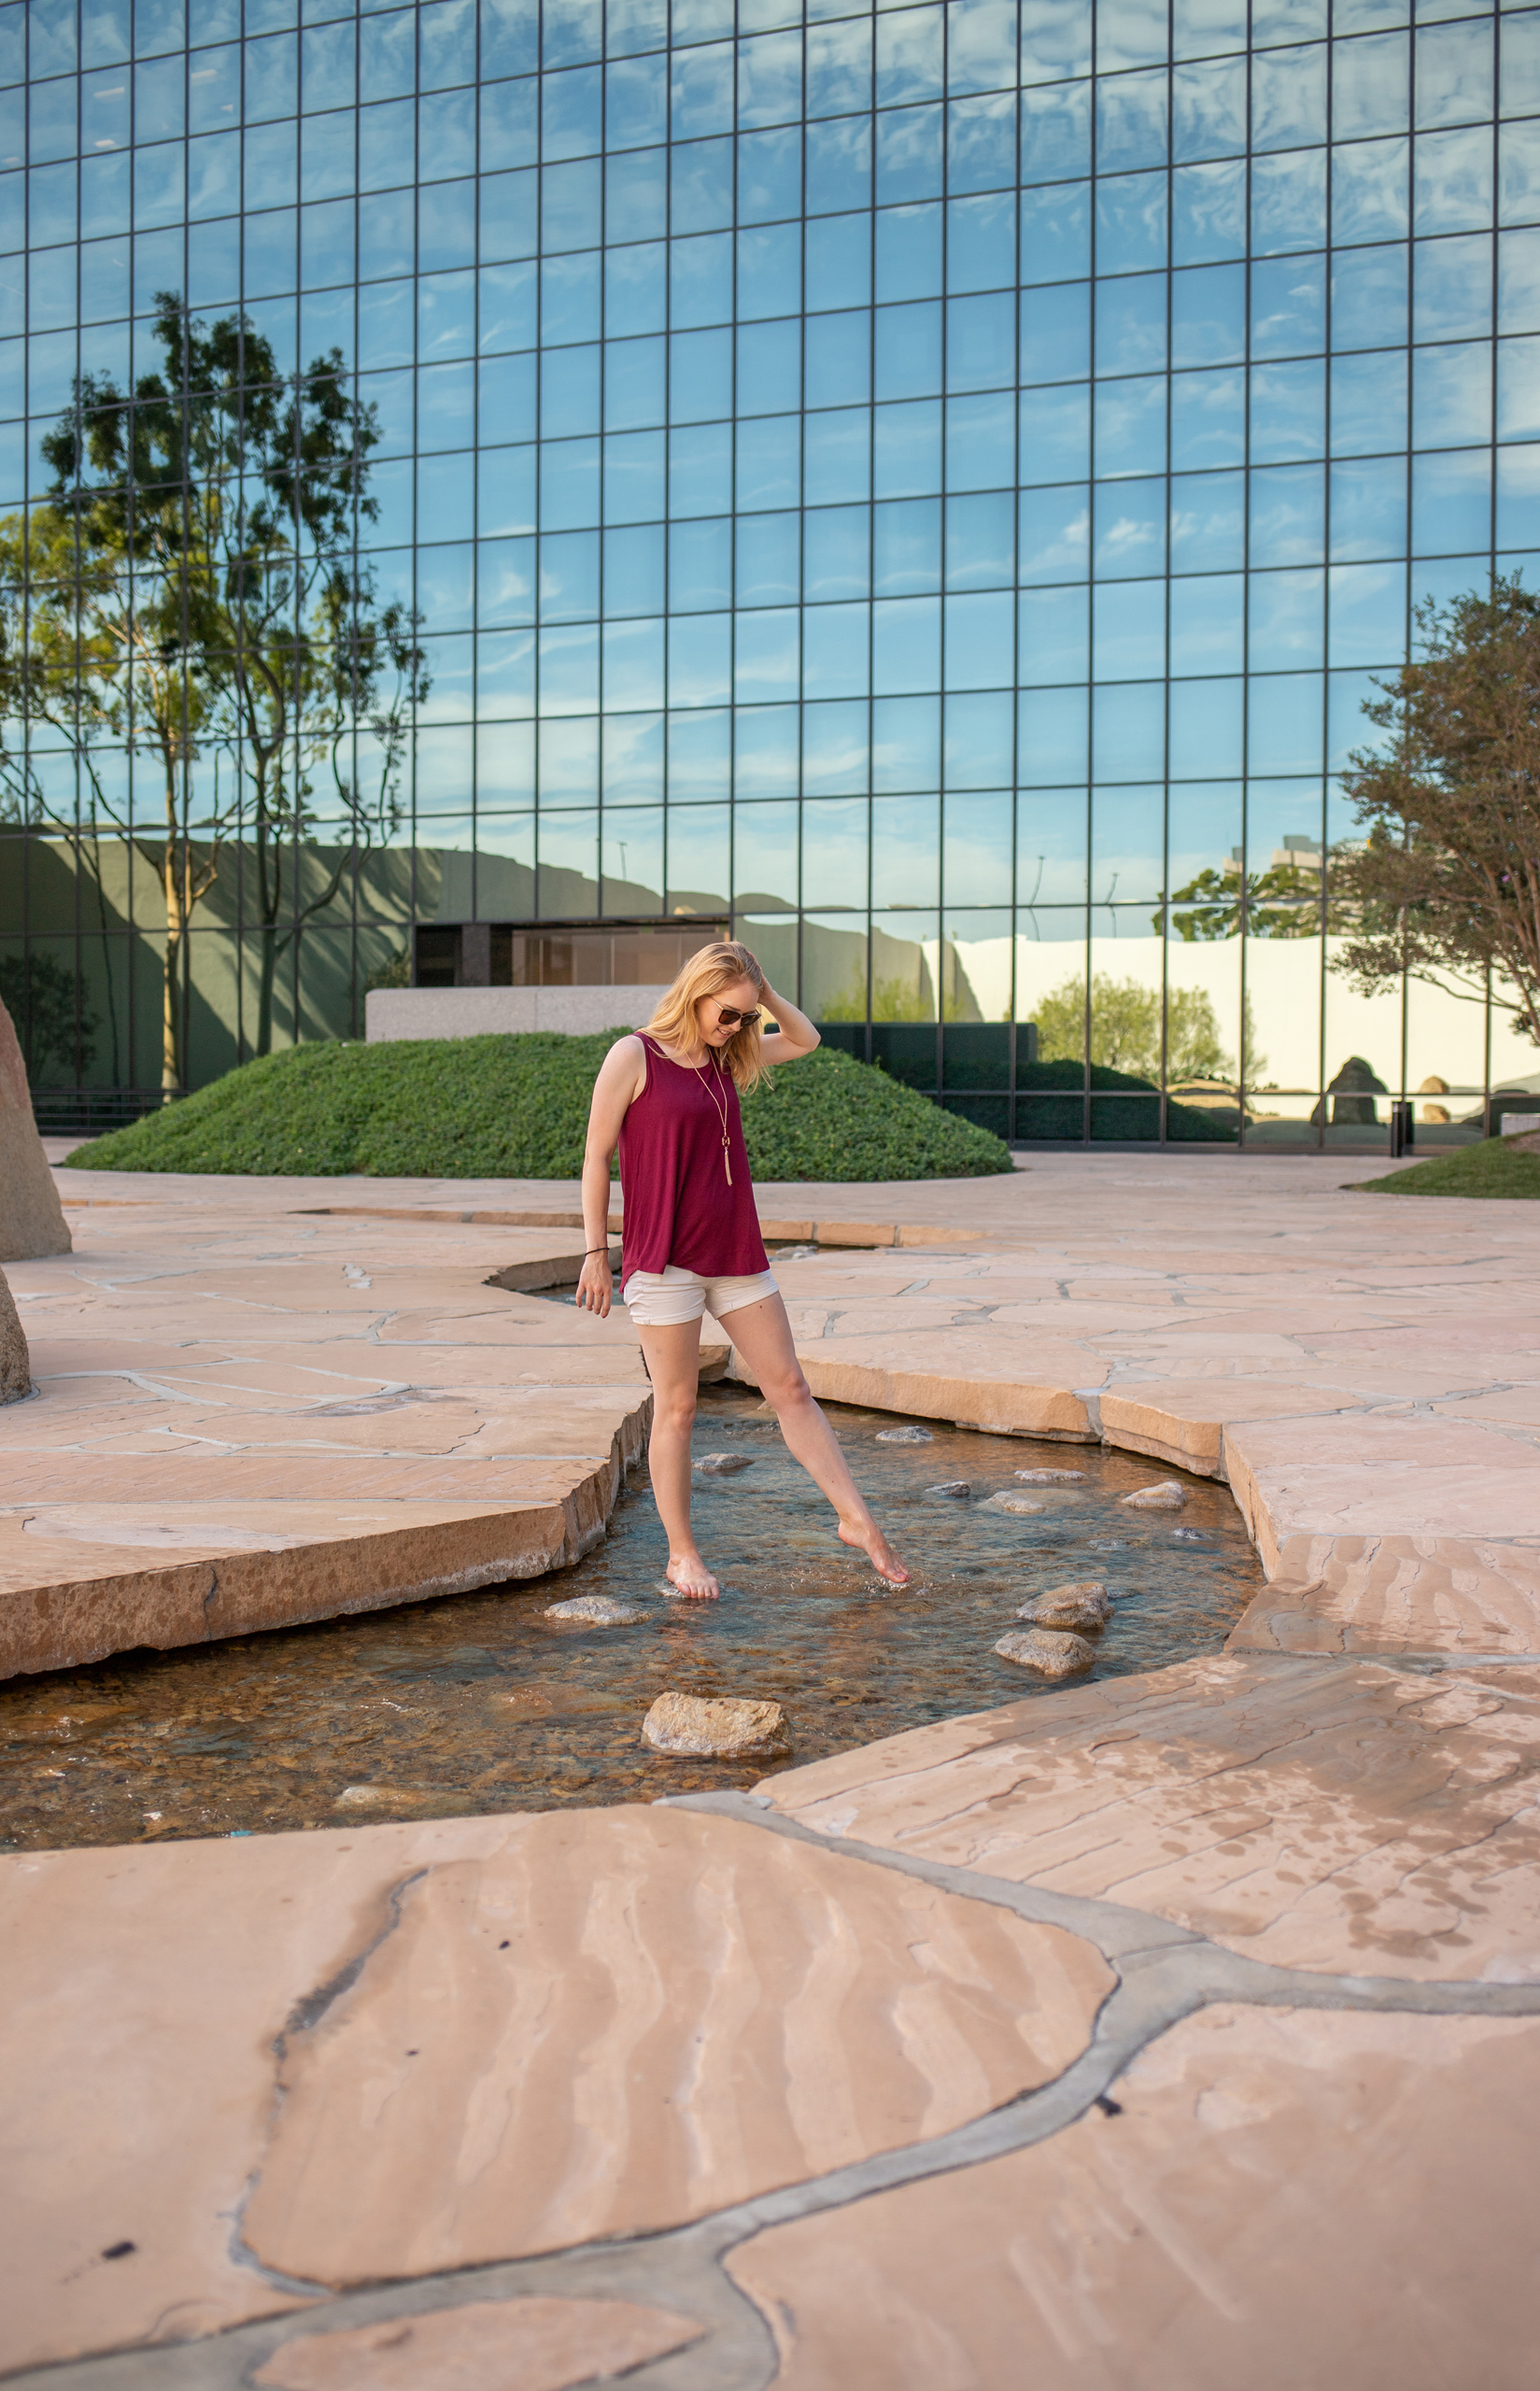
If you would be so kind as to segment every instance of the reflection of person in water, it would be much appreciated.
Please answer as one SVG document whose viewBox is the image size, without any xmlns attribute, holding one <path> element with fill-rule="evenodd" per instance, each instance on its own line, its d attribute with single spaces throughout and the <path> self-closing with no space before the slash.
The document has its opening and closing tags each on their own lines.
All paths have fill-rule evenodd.
<svg viewBox="0 0 1540 2391">
<path fill-rule="evenodd" d="M 1385 1083 L 1362 1056 L 1353 1055 L 1347 1060 L 1328 1085 L 1327 1094 L 1332 1096 L 1331 1125 L 1373 1125 L 1378 1122 L 1374 1097 L 1378 1094 L 1390 1094 Z M 1324 1117 L 1324 1097 L 1315 1108 L 1310 1116 L 1312 1124 L 1319 1125 Z"/>
<path fill-rule="evenodd" d="M 653 1492 L 670 1543 L 668 1583 L 680 1595 L 713 1600 L 720 1587 L 696 1547 L 692 1530 L 690 1436 L 696 1409 L 701 1320 L 707 1309 L 724 1327 L 777 1415 L 785 1444 L 836 1508 L 840 1539 L 865 1553 L 880 1576 L 896 1587 L 909 1578 L 853 1480 L 846 1460 L 798 1363 L 787 1315 L 763 1247 L 741 1122 L 738 1091 L 754 1086 L 768 1062 L 790 1064 L 816 1049 L 820 1033 L 798 1008 L 773 991 L 747 946 L 724 940 L 694 954 L 659 1001 L 644 1031 L 617 1040 L 604 1059 L 593 1093 L 583 1178 L 586 1252 L 576 1302 L 604 1318 L 613 1301 L 607 1234 L 611 1159 L 618 1142 L 624 1196 L 622 1298 L 636 1327 L 655 1395 L 649 1457 Z M 760 1023 L 767 1012 L 780 1028 L 769 1053 L 762 1051 Z"/>
</svg>

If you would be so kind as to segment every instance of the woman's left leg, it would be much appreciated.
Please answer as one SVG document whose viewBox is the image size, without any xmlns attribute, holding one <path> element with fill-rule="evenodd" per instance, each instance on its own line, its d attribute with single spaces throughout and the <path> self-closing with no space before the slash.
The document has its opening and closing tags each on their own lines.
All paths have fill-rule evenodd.
<svg viewBox="0 0 1540 2391">
<path fill-rule="evenodd" d="M 788 1448 L 838 1511 L 838 1535 L 848 1545 L 866 1552 L 879 1574 L 895 1586 L 908 1583 L 909 1572 L 896 1555 L 855 1485 L 839 1443 L 811 1392 L 797 1358 L 784 1300 L 778 1293 L 731 1310 L 719 1321 L 775 1410 Z"/>
</svg>

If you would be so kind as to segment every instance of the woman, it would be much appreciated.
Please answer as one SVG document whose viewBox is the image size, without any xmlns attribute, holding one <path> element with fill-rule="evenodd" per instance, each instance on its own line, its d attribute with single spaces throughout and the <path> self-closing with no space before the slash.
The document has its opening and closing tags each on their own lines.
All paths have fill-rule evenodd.
<svg viewBox="0 0 1540 2391">
<path fill-rule="evenodd" d="M 722 1324 L 776 1412 L 787 1446 L 836 1507 L 840 1539 L 865 1553 L 888 1584 L 902 1586 L 909 1577 L 873 1519 L 798 1364 L 784 1305 L 770 1271 L 758 1224 L 740 1117 L 739 1089 L 753 1086 L 765 1068 L 760 1024 L 765 1012 L 779 1025 L 773 1060 L 789 1064 L 815 1051 L 820 1034 L 799 1011 L 771 989 L 751 951 L 734 941 L 702 948 L 686 963 L 642 1033 L 617 1040 L 600 1068 L 593 1093 L 583 1177 L 586 1254 L 576 1302 L 603 1318 L 611 1310 L 612 1282 L 606 1238 L 611 1159 L 618 1140 L 624 1201 L 624 1300 L 637 1329 L 655 1394 L 649 1456 L 654 1494 L 670 1540 L 667 1581 L 683 1597 L 715 1599 L 720 1590 L 692 1535 L 690 1438 L 696 1408 L 701 1318 L 708 1308 Z"/>
</svg>

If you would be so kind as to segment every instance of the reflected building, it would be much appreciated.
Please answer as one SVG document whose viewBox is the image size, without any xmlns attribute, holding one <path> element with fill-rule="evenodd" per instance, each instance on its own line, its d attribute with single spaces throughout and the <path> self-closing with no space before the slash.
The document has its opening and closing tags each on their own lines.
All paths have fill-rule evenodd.
<svg viewBox="0 0 1540 2391">
<path fill-rule="evenodd" d="M 0 501 L 8 575 L 0 987 L 23 1024 L 44 1117 L 109 1120 L 293 1040 L 360 1035 L 370 985 L 668 977 L 691 940 L 733 928 L 839 1043 L 1016 1141 L 1221 1136 L 1266 1146 L 1374 1140 L 1403 1093 L 1435 1140 L 1479 1135 L 1490 1088 L 1540 1077 L 1505 1014 L 1416 984 L 1366 999 L 1335 970 L 1330 858 L 1354 832 L 1337 780 L 1375 678 L 1406 657 L 1416 607 L 1540 561 L 1540 11 L 1381 1 L 943 0 L 855 11 L 841 1 L 473 0 L 346 10 L 335 0 L 16 1 L 0 8 Z M 224 445 L 185 437 L 195 605 L 157 466 L 112 541 L 100 527 L 115 466 L 92 431 L 156 405 Z M 346 535 L 285 513 L 282 441 L 308 406 L 327 432 Z M 226 532 L 238 520 L 243 574 L 292 579 L 290 630 L 256 628 Z M 253 463 L 254 359 L 274 399 L 275 450 Z M 166 298 L 191 331 L 168 350 Z M 360 689 L 360 624 L 377 645 Z"/>
</svg>

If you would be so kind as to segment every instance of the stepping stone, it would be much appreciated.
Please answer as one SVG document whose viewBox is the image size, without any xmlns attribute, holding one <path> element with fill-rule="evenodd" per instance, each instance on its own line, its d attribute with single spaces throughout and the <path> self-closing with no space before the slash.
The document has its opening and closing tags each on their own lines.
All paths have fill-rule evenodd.
<svg viewBox="0 0 1540 2391">
<path fill-rule="evenodd" d="M 577 1620 L 599 1624 L 619 1624 L 631 1622 L 646 1616 L 643 1608 L 606 1595 L 586 1595 L 571 1599 L 546 1607 L 544 1615 L 548 1618 Z"/>
<path fill-rule="evenodd" d="M 995 1644 L 995 1653 L 1016 1664 L 1032 1670 L 1054 1682 L 1091 1668 L 1095 1659 L 1095 1648 L 1081 1636 L 1033 1627 L 1010 1632 Z"/>
<path fill-rule="evenodd" d="M 1184 1507 L 1187 1498 L 1184 1491 L 1178 1481 L 1165 1479 L 1139 1489 L 1121 1498 L 1121 1507 L 1151 1510 L 1175 1510 Z"/>
<path fill-rule="evenodd" d="M 1087 1473 L 1081 1470 L 1052 1468 L 1017 1469 L 1013 1474 L 1018 1480 L 1031 1484 L 1078 1483 L 1085 1481 Z"/>
<path fill-rule="evenodd" d="M 940 1482 L 925 1490 L 929 1493 L 957 1499 L 967 1498 L 970 1493 L 970 1483 L 965 1478 Z"/>
<path fill-rule="evenodd" d="M 1045 1629 L 1099 1632 L 1111 1615 L 1112 1606 L 1104 1584 L 1095 1580 L 1078 1580 L 1051 1589 L 1021 1606 L 1016 1615 L 1020 1620 Z"/>
<path fill-rule="evenodd" d="M 909 1425 L 877 1432 L 875 1440 L 883 1443 L 913 1445 L 927 1444 L 934 1441 L 934 1435 L 928 1430 L 919 1425 Z"/>
<path fill-rule="evenodd" d="M 699 1474 L 713 1476 L 726 1476 L 738 1473 L 754 1465 L 755 1456 L 733 1452 L 718 1452 L 702 1456 L 692 1463 L 692 1469 Z"/>
<path fill-rule="evenodd" d="M 732 1698 L 706 1698 L 667 1691 L 656 1699 L 643 1720 L 643 1740 L 661 1752 L 697 1756 L 759 1758 L 784 1757 L 792 1751 L 789 1726 L 782 1705 L 772 1701 Z"/>
<path fill-rule="evenodd" d="M 1011 1514 L 1041 1514 L 1047 1507 L 1024 1493 L 1007 1490 L 996 1493 L 988 1498 L 985 1507 L 994 1507 Z"/>
</svg>

